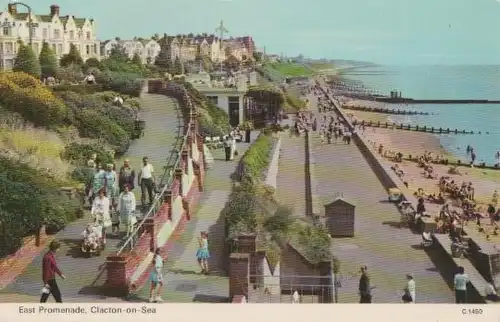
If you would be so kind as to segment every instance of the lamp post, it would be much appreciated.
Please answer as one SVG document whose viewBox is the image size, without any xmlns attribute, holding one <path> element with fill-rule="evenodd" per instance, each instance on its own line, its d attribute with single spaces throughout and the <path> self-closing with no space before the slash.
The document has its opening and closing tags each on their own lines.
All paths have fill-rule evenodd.
<svg viewBox="0 0 500 322">
<path fill-rule="evenodd" d="M 29 43 L 30 47 L 32 47 L 33 35 L 32 29 L 33 27 L 32 12 L 32 8 L 28 5 L 22 2 L 12 2 L 13 5 L 20 5 L 24 7 L 28 10 L 28 16 L 29 22 L 28 20 L 29 36 Z"/>
</svg>

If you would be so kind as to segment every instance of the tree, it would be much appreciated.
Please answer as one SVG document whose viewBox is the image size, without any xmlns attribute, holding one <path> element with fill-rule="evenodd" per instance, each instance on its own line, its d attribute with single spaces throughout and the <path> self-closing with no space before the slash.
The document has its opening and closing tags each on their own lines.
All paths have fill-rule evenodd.
<svg viewBox="0 0 500 322">
<path fill-rule="evenodd" d="M 135 53 L 132 59 L 131 63 L 138 66 L 142 66 L 142 60 L 141 56 L 137 53 Z"/>
<path fill-rule="evenodd" d="M 256 62 L 261 62 L 263 58 L 263 54 L 264 53 L 255 51 L 253 54 L 253 58 L 254 58 Z"/>
<path fill-rule="evenodd" d="M 182 63 L 179 57 L 176 57 L 176 58 L 172 67 L 172 74 L 174 75 L 178 75 L 182 74 L 182 68 L 183 70 Z"/>
<path fill-rule="evenodd" d="M 101 65 L 98 59 L 94 58 L 90 58 L 85 61 L 85 68 L 88 69 L 92 68 L 96 68 L 100 69 Z"/>
<path fill-rule="evenodd" d="M 77 65 L 82 66 L 83 64 L 83 60 L 77 48 L 74 44 L 70 44 L 70 49 L 68 53 L 68 54 L 63 55 L 60 60 L 60 66 L 65 67 L 69 66 L 70 65 Z"/>
<path fill-rule="evenodd" d="M 56 56 L 47 42 L 43 42 L 41 51 L 39 57 L 39 61 L 41 69 L 41 73 L 43 77 L 56 77 L 58 70 L 58 61 Z"/>
<path fill-rule="evenodd" d="M 240 61 L 233 55 L 229 55 L 225 61 L 224 60 L 224 64 L 227 68 L 234 69 L 238 68 L 240 64 Z"/>
<path fill-rule="evenodd" d="M 20 43 L 20 47 L 14 63 L 13 70 L 17 72 L 24 72 L 33 76 L 33 77 L 40 78 L 41 73 L 41 69 L 40 64 L 34 52 L 31 47 L 31 46 Z"/>
<path fill-rule="evenodd" d="M 163 69 L 168 70 L 172 67 L 171 58 L 168 48 L 169 47 L 165 44 L 161 46 L 160 51 L 157 56 L 154 64 L 159 67 Z"/>
<path fill-rule="evenodd" d="M 110 52 L 108 59 L 111 60 L 118 62 L 127 62 L 129 59 L 129 57 L 125 50 L 125 48 L 121 45 L 119 44 L 115 46 L 114 45 Z"/>
</svg>

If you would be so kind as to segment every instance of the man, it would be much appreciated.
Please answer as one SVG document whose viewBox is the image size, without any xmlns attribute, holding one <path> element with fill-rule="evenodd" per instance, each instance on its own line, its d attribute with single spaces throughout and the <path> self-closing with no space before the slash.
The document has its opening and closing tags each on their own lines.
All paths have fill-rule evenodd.
<svg viewBox="0 0 500 322">
<path fill-rule="evenodd" d="M 130 165 L 129 159 L 125 160 L 123 165 L 120 169 L 119 174 L 119 187 L 120 193 L 124 191 L 125 191 L 125 186 L 128 186 L 130 190 L 134 190 L 135 171 Z"/>
<path fill-rule="evenodd" d="M 56 274 L 60 276 L 63 280 L 65 277 L 60 270 L 57 265 L 55 257 L 55 253 L 60 249 L 60 243 L 55 240 L 50 243 L 49 250 L 43 257 L 42 266 L 42 274 L 44 286 L 41 297 L 40 303 L 46 303 L 51 293 L 57 303 L 62 303 L 62 298 L 61 293 L 56 282 Z"/>
<path fill-rule="evenodd" d="M 229 136 L 226 138 L 225 139 L 223 145 L 224 145 L 225 157 L 226 162 L 231 160 L 231 155 L 232 141 Z"/>
<path fill-rule="evenodd" d="M 458 269 L 458 273 L 454 275 L 454 283 L 455 293 L 456 303 L 459 304 L 463 304 L 467 303 L 467 285 L 469 282 L 469 278 L 465 273 L 464 268 L 460 266 Z"/>
<path fill-rule="evenodd" d="M 370 280 L 367 272 L 367 268 L 368 267 L 364 266 L 360 268 L 361 276 L 359 282 L 359 287 L 358 287 L 360 298 L 360 302 L 358 303 L 371 303 L 372 298 L 371 291 Z"/>
<path fill-rule="evenodd" d="M 149 204 L 152 204 L 154 196 L 153 192 L 154 190 L 155 179 L 154 174 L 154 170 L 153 166 L 149 162 L 148 157 L 143 157 L 143 165 L 139 173 L 138 177 L 138 181 L 141 188 L 141 201 L 142 205 L 146 205 L 146 191 L 149 198 Z"/>
</svg>

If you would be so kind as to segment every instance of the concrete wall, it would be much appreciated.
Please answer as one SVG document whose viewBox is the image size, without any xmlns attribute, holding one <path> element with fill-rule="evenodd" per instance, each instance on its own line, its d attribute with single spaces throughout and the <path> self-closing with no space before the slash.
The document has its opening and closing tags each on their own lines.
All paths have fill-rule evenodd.
<svg viewBox="0 0 500 322">
<path fill-rule="evenodd" d="M 305 170 L 306 202 L 306 215 L 315 217 L 316 216 L 321 216 L 324 212 L 318 192 L 318 184 L 315 167 L 315 159 L 314 154 L 312 151 L 312 139 L 310 134 L 306 130 L 305 137 Z"/>
</svg>

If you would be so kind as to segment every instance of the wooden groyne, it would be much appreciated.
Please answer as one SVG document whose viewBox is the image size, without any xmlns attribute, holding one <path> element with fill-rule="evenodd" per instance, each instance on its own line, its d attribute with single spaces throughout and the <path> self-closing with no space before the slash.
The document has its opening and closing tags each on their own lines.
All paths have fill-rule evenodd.
<svg viewBox="0 0 500 322">
<path fill-rule="evenodd" d="M 345 109 L 358 111 L 371 112 L 384 114 L 403 115 L 431 115 L 431 113 L 412 110 L 393 109 L 385 108 L 370 107 L 364 106 L 351 106 L 343 105 L 342 108 Z"/>
<path fill-rule="evenodd" d="M 411 131 L 419 132 L 423 132 L 435 134 L 452 134 L 463 135 L 484 134 L 479 131 L 470 131 L 461 129 L 439 128 L 427 126 L 406 124 L 390 122 L 379 122 L 361 120 L 361 121 L 355 120 L 351 123 L 354 125 L 371 127 L 382 128 Z M 489 134 L 489 132 L 485 132 L 485 134 Z"/>
<path fill-rule="evenodd" d="M 391 103 L 418 104 L 500 104 L 500 100 L 489 100 L 467 99 L 460 99 L 462 100 L 454 99 L 423 99 L 401 98 L 396 98 L 375 96 L 372 98 L 376 101 L 387 103 Z"/>
</svg>

